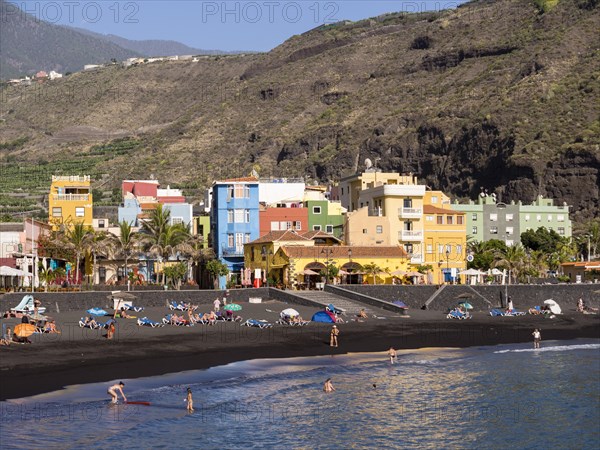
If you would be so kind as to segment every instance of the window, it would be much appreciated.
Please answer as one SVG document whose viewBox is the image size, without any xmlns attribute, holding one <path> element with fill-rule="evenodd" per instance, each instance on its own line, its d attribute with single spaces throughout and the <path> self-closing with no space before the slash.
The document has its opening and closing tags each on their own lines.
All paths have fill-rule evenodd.
<svg viewBox="0 0 600 450">
<path fill-rule="evenodd" d="M 368 234 L 368 229 L 363 229 L 362 232 L 364 234 Z"/>
<path fill-rule="evenodd" d="M 438 214 L 437 219 L 437 224 L 439 225 L 443 224 L 443 216 L 439 216 Z"/>
<path fill-rule="evenodd" d="M 472 229 L 472 234 L 475 235 L 478 233 L 478 228 L 477 226 L 473 226 Z"/>
<path fill-rule="evenodd" d="M 378 234 L 382 234 L 383 232 L 383 226 L 381 225 L 377 225 L 376 228 L 376 233 Z"/>
<path fill-rule="evenodd" d="M 98 219 L 98 228 L 105 228 L 105 221 L 104 219 L 100 219 L 99 221 Z"/>
<path fill-rule="evenodd" d="M 291 221 L 287 221 L 285 224 L 286 228 L 284 229 L 288 230 L 292 229 L 292 223 Z"/>
<path fill-rule="evenodd" d="M 444 252 L 444 245 L 442 244 L 438 244 L 438 254 L 443 254 Z"/>
<path fill-rule="evenodd" d="M 563 222 L 565 221 L 564 216 L 565 215 L 557 215 L 557 221 L 559 222 Z"/>
<path fill-rule="evenodd" d="M 228 243 L 228 247 L 230 247 L 230 248 L 234 246 L 234 236 L 233 234 L 229 234 L 227 235 Z"/>
<path fill-rule="evenodd" d="M 432 254 L 433 252 L 433 245 L 431 244 L 427 244 L 426 248 L 426 252 L 429 254 Z"/>
<path fill-rule="evenodd" d="M 541 222 L 541 216 L 539 213 L 536 217 L 537 221 L 540 222 Z"/>
<path fill-rule="evenodd" d="M 341 187 L 341 195 L 345 194 L 344 193 L 344 189 L 345 188 Z"/>
<path fill-rule="evenodd" d="M 250 233 L 245 233 L 244 241 L 245 243 L 249 243 L 251 238 L 251 237 Z"/>
<path fill-rule="evenodd" d="M 302 229 L 301 222 L 302 221 L 294 221 L 294 229 L 296 230 L 300 230 Z"/>
<path fill-rule="evenodd" d="M 183 224 L 183 218 L 181 217 L 173 217 L 171 220 L 172 225 L 179 224 Z"/>
<path fill-rule="evenodd" d="M 472 215 L 472 220 L 475 221 L 477 220 L 477 215 L 478 214 L 474 213 Z"/>
<path fill-rule="evenodd" d="M 234 185 L 234 198 L 249 198 L 250 196 L 250 191 L 249 186 L 242 184 L 238 184 Z"/>
<path fill-rule="evenodd" d="M 321 225 L 313 225 L 313 231 L 320 231 L 321 229 Z"/>
<path fill-rule="evenodd" d="M 84 207 L 76 207 L 75 209 L 75 213 L 76 217 L 84 217 L 85 215 L 85 211 Z"/>
<path fill-rule="evenodd" d="M 497 218 L 497 214 L 496 213 L 490 214 L 489 218 L 490 220 L 490 221 L 494 222 L 498 220 Z"/>
<path fill-rule="evenodd" d="M 413 244 L 409 243 L 408 243 L 404 245 L 404 249 L 407 254 L 412 255 L 413 253 Z"/>
<path fill-rule="evenodd" d="M 445 252 L 449 254 L 450 252 L 451 254 L 452 248 L 452 247 L 449 243 L 447 246 L 446 244 L 445 251 Z"/>
<path fill-rule="evenodd" d="M 513 214 L 506 214 L 506 221 L 508 222 L 513 221 Z"/>
<path fill-rule="evenodd" d="M 514 228 L 512 227 L 506 227 L 506 232 L 507 236 L 513 235 L 514 231 Z"/>
<path fill-rule="evenodd" d="M 548 215 L 547 218 L 548 222 L 551 222 L 552 220 L 552 215 Z"/>
<path fill-rule="evenodd" d="M 332 234 L 333 232 L 333 225 L 326 225 L 326 231 L 328 234 Z"/>
<path fill-rule="evenodd" d="M 277 221 L 273 221 L 275 222 L 271 222 L 271 228 L 270 226 L 271 231 L 278 231 L 280 229 L 279 222 Z"/>
<path fill-rule="evenodd" d="M 245 221 L 245 211 L 247 211 L 248 210 L 240 209 L 235 209 L 234 212 L 234 222 L 237 223 L 244 223 Z"/>
<path fill-rule="evenodd" d="M 52 216 L 55 217 L 62 217 L 62 208 L 60 207 L 53 207 L 52 210 Z"/>
<path fill-rule="evenodd" d="M 227 223 L 233 223 L 234 221 L 234 210 L 231 210 L 231 209 L 227 211 L 228 217 L 227 221 L 229 222 Z"/>
<path fill-rule="evenodd" d="M 531 215 L 527 214 L 525 216 L 525 220 L 527 223 L 530 219 L 530 216 Z"/>
<path fill-rule="evenodd" d="M 464 216 L 459 216 L 461 215 L 457 216 L 457 225 L 463 225 L 464 221 Z"/>
<path fill-rule="evenodd" d="M 246 209 L 244 214 L 245 216 L 245 223 L 250 223 L 250 210 Z"/>
<path fill-rule="evenodd" d="M 557 230 L 558 230 L 558 234 L 564 236 L 565 234 L 565 228 L 563 227 L 558 227 Z"/>
<path fill-rule="evenodd" d="M 319 206 L 313 206 L 313 214 L 321 214 L 321 207 Z"/>
<path fill-rule="evenodd" d="M 412 208 L 412 199 L 408 198 L 405 198 L 403 201 L 403 207 L 406 208 Z"/>
<path fill-rule="evenodd" d="M 242 233 L 236 233 L 235 236 L 235 242 L 236 252 L 243 252 L 244 234 Z"/>
<path fill-rule="evenodd" d="M 463 254 L 462 253 L 462 245 L 456 245 L 456 253 L 459 255 Z"/>
<path fill-rule="evenodd" d="M 498 227 L 494 226 L 490 227 L 490 234 L 492 234 L 497 235 L 498 233 Z"/>
<path fill-rule="evenodd" d="M 449 215 L 447 217 L 447 223 L 448 225 L 452 225 L 453 223 L 453 216 Z"/>
<path fill-rule="evenodd" d="M 429 222 L 433 222 L 434 218 L 433 216 L 429 215 L 427 216 L 426 217 L 426 221 Z"/>
<path fill-rule="evenodd" d="M 511 246 L 515 243 L 514 242 L 513 240 L 506 240 L 505 243 L 506 241 L 506 245 L 510 247 Z"/>
<path fill-rule="evenodd" d="M 438 197 L 436 196 L 431 196 L 431 202 L 432 204 L 436 204 L 438 201 Z"/>
</svg>

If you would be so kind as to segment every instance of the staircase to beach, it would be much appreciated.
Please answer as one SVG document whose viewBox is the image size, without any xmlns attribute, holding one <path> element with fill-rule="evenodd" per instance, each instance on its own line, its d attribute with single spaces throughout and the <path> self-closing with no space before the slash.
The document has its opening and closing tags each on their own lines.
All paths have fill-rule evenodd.
<svg viewBox="0 0 600 450">
<path fill-rule="evenodd" d="M 347 316 L 356 316 L 363 308 L 368 315 L 378 315 L 384 313 L 388 316 L 397 314 L 381 309 L 360 303 L 335 294 L 324 291 L 294 291 L 293 295 L 300 297 L 325 306 L 332 304 L 337 308 L 345 310 Z"/>
</svg>

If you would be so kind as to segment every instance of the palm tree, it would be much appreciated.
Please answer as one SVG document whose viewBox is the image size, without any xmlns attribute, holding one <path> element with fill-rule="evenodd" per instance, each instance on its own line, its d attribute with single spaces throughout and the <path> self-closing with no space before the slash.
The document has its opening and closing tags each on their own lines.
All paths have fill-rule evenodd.
<svg viewBox="0 0 600 450">
<path fill-rule="evenodd" d="M 160 244 L 161 237 L 165 234 L 166 230 L 169 226 L 170 218 L 170 211 L 164 208 L 162 204 L 158 204 L 152 211 L 148 220 L 143 222 L 141 232 L 145 235 L 149 236 L 151 241 L 156 244 Z"/>
<path fill-rule="evenodd" d="M 40 266 L 39 274 L 39 278 L 44 284 L 45 293 L 46 292 L 48 292 L 48 288 L 50 283 L 54 280 L 55 276 L 55 273 L 49 268 L 50 267 L 46 268 Z"/>
<path fill-rule="evenodd" d="M 508 246 L 505 251 L 497 251 L 495 255 L 495 267 L 499 267 L 507 269 L 509 272 L 509 283 L 512 275 L 512 279 L 518 279 L 521 270 L 524 266 L 525 260 L 527 255 L 522 245 L 520 243 L 512 246 Z"/>
<path fill-rule="evenodd" d="M 197 278 L 198 267 L 202 263 L 215 258 L 214 250 L 211 248 L 205 248 L 203 236 L 199 235 L 190 236 L 190 237 L 180 245 L 180 251 L 183 255 L 188 257 L 188 273 L 191 265 L 193 269 L 194 278 Z"/>
<path fill-rule="evenodd" d="M 134 251 L 138 246 L 140 241 L 138 233 L 132 231 L 132 225 L 124 220 L 119 223 L 119 236 L 114 236 L 112 239 L 111 247 L 114 251 L 117 254 L 124 257 L 125 263 L 124 277 L 128 277 L 128 260 Z"/>
<path fill-rule="evenodd" d="M 90 233 L 92 229 L 82 223 L 75 223 L 71 228 L 67 228 L 65 232 L 66 246 L 74 251 L 76 259 L 76 273 L 75 278 L 78 283 L 79 281 L 79 272 L 81 257 L 85 252 L 89 233 Z"/>
<path fill-rule="evenodd" d="M 370 264 L 366 264 L 363 266 L 363 270 L 368 274 L 366 275 L 372 275 L 374 284 L 377 284 L 376 280 L 376 276 L 384 271 L 381 267 L 374 263 L 368 263 Z"/>
<path fill-rule="evenodd" d="M 95 279 L 97 263 L 97 257 L 98 255 L 107 257 L 110 254 L 115 242 L 113 238 L 115 237 L 104 231 L 91 231 L 86 238 L 86 249 L 91 253 L 93 258 L 92 265 L 92 284 L 95 284 L 96 277 Z"/>
</svg>

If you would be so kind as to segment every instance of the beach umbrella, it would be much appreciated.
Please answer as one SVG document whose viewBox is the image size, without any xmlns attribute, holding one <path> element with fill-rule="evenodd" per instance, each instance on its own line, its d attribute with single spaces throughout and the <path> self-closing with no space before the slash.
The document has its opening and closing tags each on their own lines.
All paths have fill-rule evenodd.
<svg viewBox="0 0 600 450">
<path fill-rule="evenodd" d="M 463 293 L 459 295 L 456 298 L 462 299 L 471 298 L 473 297 L 473 295 L 468 293 Z"/>
<path fill-rule="evenodd" d="M 28 337 L 35 333 L 36 329 L 35 325 L 25 323 L 21 323 L 21 324 L 16 325 L 14 329 L 14 333 L 19 337 L 24 338 Z"/>
<path fill-rule="evenodd" d="M 553 314 L 561 314 L 562 312 L 560 307 L 553 299 L 549 299 L 544 301 L 544 304 L 548 306 L 548 307 Z"/>
<path fill-rule="evenodd" d="M 466 302 L 463 302 L 459 303 L 459 306 L 461 306 L 468 310 L 471 309 L 473 309 L 473 307 L 470 303 Z"/>
<path fill-rule="evenodd" d="M 402 308 L 408 308 L 408 307 L 404 302 L 399 300 L 396 300 L 392 302 L 393 304 L 398 306 Z"/>
<path fill-rule="evenodd" d="M 134 295 L 126 292 L 115 291 L 110 295 L 107 296 L 107 299 L 118 299 L 127 300 L 134 299 L 138 298 Z"/>
<path fill-rule="evenodd" d="M 310 269 L 305 269 L 302 273 L 305 275 L 318 275 L 320 274 Z"/>
<path fill-rule="evenodd" d="M 238 304 L 232 303 L 230 304 L 228 304 L 223 307 L 224 310 L 233 311 L 240 311 L 242 310 L 242 306 Z"/>
<path fill-rule="evenodd" d="M 398 276 L 403 276 L 407 274 L 407 272 L 402 270 L 398 270 L 391 272 L 391 275 Z"/>
<path fill-rule="evenodd" d="M 299 312 L 292 308 L 288 308 L 284 310 L 280 313 L 283 315 L 291 317 L 294 317 L 299 315 Z"/>
</svg>

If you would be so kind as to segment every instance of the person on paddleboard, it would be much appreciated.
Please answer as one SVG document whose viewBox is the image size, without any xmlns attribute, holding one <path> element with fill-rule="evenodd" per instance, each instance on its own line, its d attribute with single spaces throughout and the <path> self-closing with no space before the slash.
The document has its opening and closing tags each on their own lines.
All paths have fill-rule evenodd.
<svg viewBox="0 0 600 450">
<path fill-rule="evenodd" d="M 124 395 L 123 390 L 124 383 L 122 382 L 117 383 L 119 384 L 115 384 L 110 387 L 109 388 L 107 392 L 112 398 L 112 403 L 117 405 L 118 399 L 117 391 L 120 392 L 124 402 L 127 402 L 126 396 Z"/>
</svg>

